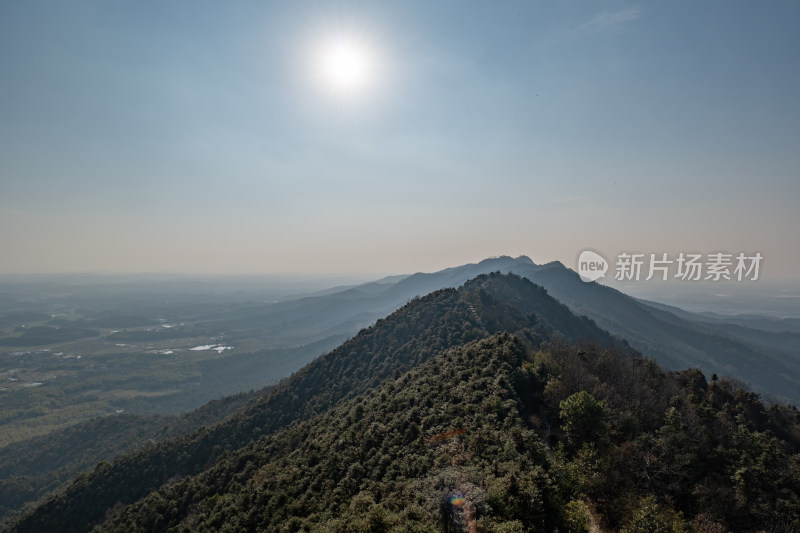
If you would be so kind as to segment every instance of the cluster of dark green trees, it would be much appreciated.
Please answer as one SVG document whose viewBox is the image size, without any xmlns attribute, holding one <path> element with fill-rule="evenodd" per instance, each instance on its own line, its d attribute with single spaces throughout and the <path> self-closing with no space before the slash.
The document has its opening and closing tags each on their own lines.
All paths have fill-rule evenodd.
<svg viewBox="0 0 800 533">
<path fill-rule="evenodd" d="M 585 318 L 579 318 L 522 277 L 494 275 L 481 276 L 457 290 L 444 290 L 416 300 L 313 363 L 226 420 L 101 465 L 12 526 L 9 531 L 269 531 L 497 531 L 588 531 L 590 526 L 623 532 L 687 531 L 789 531 L 800 526 L 800 415 L 794 407 L 765 406 L 757 396 L 713 376 L 709 383 L 699 371 L 671 373 L 631 352 Z"/>
<path fill-rule="evenodd" d="M 795 531 L 800 525 L 800 414 L 795 407 L 765 406 L 757 396 L 738 387 L 736 383 L 714 377 L 708 383 L 700 371 L 665 372 L 652 361 L 591 348 L 561 347 L 546 353 L 538 352 L 532 370 L 546 379 L 542 399 L 548 406 L 558 406 L 560 427 L 554 432 L 554 457 L 565 473 L 566 486 L 590 503 L 608 529 L 629 531 Z"/>
</svg>

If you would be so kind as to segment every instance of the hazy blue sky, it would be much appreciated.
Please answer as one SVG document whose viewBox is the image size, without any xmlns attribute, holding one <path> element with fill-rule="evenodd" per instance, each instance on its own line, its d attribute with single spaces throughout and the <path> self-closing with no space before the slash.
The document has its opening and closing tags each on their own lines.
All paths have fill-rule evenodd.
<svg viewBox="0 0 800 533">
<path fill-rule="evenodd" d="M 406 272 L 437 269 L 502 254 L 527 254 L 538 263 L 558 259 L 571 266 L 584 246 L 612 255 L 622 250 L 762 252 L 766 278 L 798 277 L 800 209 L 800 2 L 715 1 L 613 2 L 254 2 L 150 1 L 42 2 L 0 1 L 0 272 L 104 271 L 109 272 Z M 316 54 L 334 34 L 355 38 L 372 59 L 371 81 L 358 93 L 336 95 L 317 74 Z"/>
</svg>

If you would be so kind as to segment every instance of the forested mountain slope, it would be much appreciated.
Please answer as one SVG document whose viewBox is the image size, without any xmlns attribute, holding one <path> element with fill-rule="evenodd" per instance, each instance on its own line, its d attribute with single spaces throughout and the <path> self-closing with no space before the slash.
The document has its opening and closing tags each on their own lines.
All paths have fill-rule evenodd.
<svg viewBox="0 0 800 533">
<path fill-rule="evenodd" d="M 697 370 L 666 374 L 658 365 L 627 353 L 588 346 L 578 349 L 560 345 L 534 353 L 518 336 L 499 334 L 449 350 L 407 373 L 307 421 L 266 436 L 236 452 L 227 455 L 202 474 L 167 485 L 106 521 L 97 531 L 318 531 L 322 532 L 421 531 L 586 531 L 590 524 L 607 530 L 631 532 L 790 531 L 800 525 L 800 418 L 794 408 L 765 407 L 756 396 L 715 378 L 709 384 Z"/>
<path fill-rule="evenodd" d="M 145 449 L 120 459 L 80 478 L 62 494 L 54 497 L 14 526 L 13 531 L 35 531 L 55 527 L 62 531 L 84 531 L 92 524 L 99 522 L 113 505 L 131 503 L 174 478 L 196 474 L 211 466 L 223 452 L 240 448 L 263 435 L 323 412 L 343 399 L 361 393 L 394 374 L 405 372 L 446 349 L 502 331 L 518 332 L 533 345 L 555 338 L 569 341 L 594 340 L 609 346 L 618 342 L 587 319 L 577 317 L 533 283 L 518 277 L 493 274 L 478 277 L 458 289 L 445 289 L 415 300 L 306 367 L 278 386 L 263 398 L 221 423 Z M 91 502 L 91 506 L 83 507 L 75 502 Z M 75 513 L 76 504 L 83 510 Z"/>
<path fill-rule="evenodd" d="M 666 374 L 657 364 L 626 352 L 587 345 L 577 348 L 557 343 L 537 351 L 519 336 L 501 333 L 444 351 L 420 365 L 318 415 L 259 438 L 237 450 L 226 454 L 200 474 L 173 480 L 132 505 L 111 507 L 96 532 L 210 531 L 351 532 L 588 531 L 590 525 L 607 531 L 642 532 L 791 531 L 800 525 L 800 418 L 794 408 L 766 407 L 753 395 L 715 378 L 709 384 L 698 370 Z M 90 502 L 73 502 L 73 512 L 81 513 Z"/>
<path fill-rule="evenodd" d="M 109 463 L 104 463 L 14 525 L 8 531 L 190 531 L 555 531 L 586 531 L 590 526 L 612 531 L 792 531 L 800 526 L 800 415 L 794 407 L 765 406 L 757 396 L 713 375 L 709 383 L 700 371 L 668 372 L 617 342 L 587 319 L 575 317 L 541 288 L 515 275 L 483 275 L 456 290 L 446 289 L 414 301 L 289 378 L 264 397 L 218 424 Z"/>
</svg>

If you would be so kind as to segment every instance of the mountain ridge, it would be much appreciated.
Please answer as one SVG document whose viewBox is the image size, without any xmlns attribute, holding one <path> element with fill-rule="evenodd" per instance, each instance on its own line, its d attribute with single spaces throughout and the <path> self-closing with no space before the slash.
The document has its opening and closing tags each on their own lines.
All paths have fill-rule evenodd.
<svg viewBox="0 0 800 533">
<path fill-rule="evenodd" d="M 457 289 L 444 289 L 413 300 L 388 317 L 380 320 L 328 354 L 319 358 L 271 390 L 269 394 L 240 411 L 236 417 L 121 458 L 110 465 L 83 476 L 62 494 L 51 499 L 12 527 L 9 531 L 33 531 L 51 528 L 57 524 L 61 531 L 82 531 L 103 518 L 105 512 L 118 502 L 129 504 L 176 476 L 193 475 L 210 466 L 223 452 L 243 446 L 258 436 L 321 413 L 343 399 L 376 385 L 396 372 L 404 372 L 448 348 L 502 331 L 520 332 L 529 342 L 538 344 L 549 339 L 565 339 L 573 342 L 591 338 L 608 345 L 620 343 L 588 319 L 576 317 L 568 309 L 530 281 L 513 275 L 490 274 L 481 276 Z M 514 308 L 493 295 L 512 282 L 517 290 L 523 289 L 531 302 L 525 311 Z M 87 497 L 94 502 L 95 514 L 88 511 L 76 517 L 70 501 L 84 501 Z M 543 306 L 557 316 L 541 317 L 531 311 L 537 306 Z M 550 325 L 554 320 L 556 324 L 570 324 L 569 331 L 553 336 L 558 332 Z M 40 516 L 47 516 L 50 520 L 42 524 Z"/>
</svg>

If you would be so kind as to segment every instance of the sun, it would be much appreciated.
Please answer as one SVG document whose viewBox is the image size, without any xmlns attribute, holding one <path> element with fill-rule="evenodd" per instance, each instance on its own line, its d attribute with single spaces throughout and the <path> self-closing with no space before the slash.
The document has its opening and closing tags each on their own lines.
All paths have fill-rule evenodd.
<svg viewBox="0 0 800 533">
<path fill-rule="evenodd" d="M 366 53 L 353 43 L 344 41 L 340 41 L 332 44 L 325 53 L 324 66 L 326 78 L 334 85 L 344 90 L 352 90 L 362 86 L 365 81 L 367 66 Z"/>
<path fill-rule="evenodd" d="M 338 37 L 321 44 L 318 54 L 317 68 L 320 81 L 330 90 L 340 95 L 353 96 L 360 94 L 368 88 L 374 81 L 375 59 L 374 54 L 366 43 L 352 37 Z"/>
</svg>

